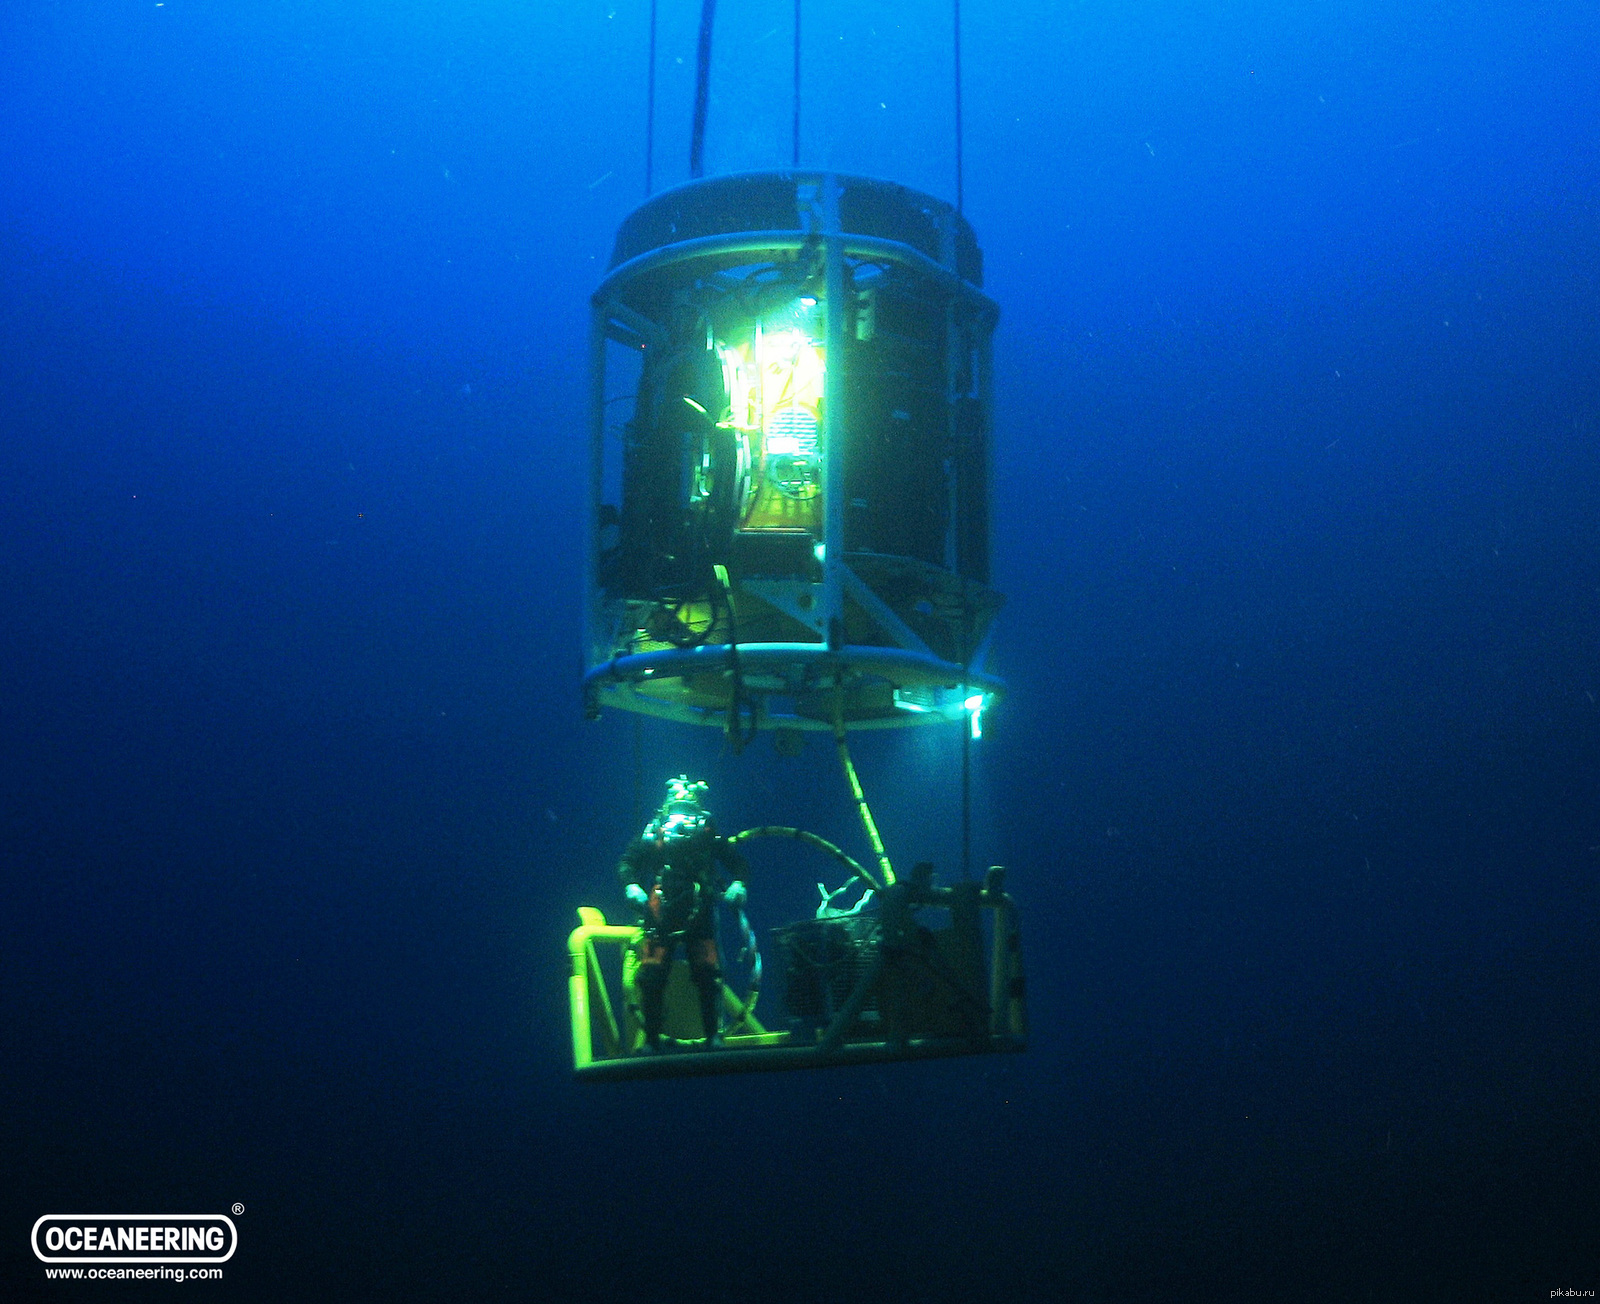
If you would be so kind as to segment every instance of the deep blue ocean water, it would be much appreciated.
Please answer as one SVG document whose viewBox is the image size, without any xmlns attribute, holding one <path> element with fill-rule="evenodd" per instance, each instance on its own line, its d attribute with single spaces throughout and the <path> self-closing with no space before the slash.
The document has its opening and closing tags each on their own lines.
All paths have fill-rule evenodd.
<svg viewBox="0 0 1600 1304">
<path fill-rule="evenodd" d="M 618 223 L 643 197 L 646 0 L 426 5 L 17 0 L 0 19 L 0 867 L 0 1256 L 7 1299 L 88 1293 L 43 1279 L 27 1231 L 47 1211 L 218 1211 L 240 1202 L 240 1250 L 220 1283 L 96 1284 L 97 1294 L 180 1291 L 230 1299 L 1531 1301 L 1600 1284 L 1600 14 L 1588 4 L 965 3 L 965 195 L 998 303 L 994 553 L 1005 609 L 994 658 L 1012 686 L 977 748 L 977 856 L 1005 864 L 1024 909 L 1034 1042 L 1024 1057 L 615 1087 L 570 1081 L 563 942 L 579 903 L 621 912 L 611 867 L 635 824 L 631 720 L 582 721 L 578 685 L 587 305 Z M 943 2 L 805 0 L 803 160 L 955 196 L 950 9 Z M 641 731 L 649 773 L 704 772 L 724 825 L 794 821 L 856 837 L 827 749 L 789 758 L 652 723 Z M 789 5 L 722 0 L 706 153 L 713 173 L 788 162 Z M 857 759 L 896 856 L 951 862 L 951 740 L 869 737 Z M 686 178 L 697 5 L 661 0 L 656 183 Z M 751 886 L 762 927 L 809 910 L 814 864 L 763 847 Z"/>
</svg>

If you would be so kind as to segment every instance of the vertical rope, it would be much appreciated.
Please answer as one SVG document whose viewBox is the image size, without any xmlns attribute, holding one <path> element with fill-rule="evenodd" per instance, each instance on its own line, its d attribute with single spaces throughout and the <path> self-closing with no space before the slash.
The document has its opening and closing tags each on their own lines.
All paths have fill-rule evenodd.
<svg viewBox="0 0 1600 1304">
<path fill-rule="evenodd" d="M 961 764 L 961 871 L 964 880 L 971 878 L 971 810 L 970 787 L 971 726 L 970 719 L 964 719 L 962 731 Z"/>
<path fill-rule="evenodd" d="M 646 128 L 645 167 L 646 196 L 653 194 L 653 151 L 656 73 L 657 13 L 658 0 L 651 0 L 649 19 Z"/>
<path fill-rule="evenodd" d="M 798 169 L 800 160 L 801 69 L 801 0 L 794 0 L 793 47 L 793 114 L 792 137 L 792 166 Z"/>
<path fill-rule="evenodd" d="M 716 0 L 702 0 L 697 59 L 697 74 L 690 156 L 690 171 L 692 179 L 703 177 L 704 139 L 708 107 L 712 38 L 716 5 Z"/>
<path fill-rule="evenodd" d="M 956 204 L 958 214 L 964 210 L 963 146 L 962 60 L 961 45 L 961 13 L 960 0 L 953 0 L 955 120 Z"/>
<path fill-rule="evenodd" d="M 635 831 L 644 828 L 644 754 L 642 732 L 642 717 L 634 714 L 632 724 L 633 800 L 633 827 Z"/>
<path fill-rule="evenodd" d="M 961 757 L 961 871 L 964 880 L 971 878 L 971 764 L 972 718 L 965 708 L 970 686 L 964 682 L 961 689 L 963 703 Z M 972 631 L 971 608 L 967 598 L 967 580 L 962 575 L 963 595 L 961 645 L 963 672 L 970 671 Z"/>
<path fill-rule="evenodd" d="M 746 701 L 739 650 L 739 638 L 736 609 L 733 600 L 728 572 L 723 564 L 713 566 L 713 606 L 711 618 L 714 627 L 716 620 L 716 599 L 719 594 L 727 614 L 730 679 L 729 698 L 726 710 L 725 734 L 734 755 L 739 755 L 746 744 L 754 739 L 758 726 L 757 703 Z M 748 734 L 743 720 L 748 710 Z"/>
</svg>

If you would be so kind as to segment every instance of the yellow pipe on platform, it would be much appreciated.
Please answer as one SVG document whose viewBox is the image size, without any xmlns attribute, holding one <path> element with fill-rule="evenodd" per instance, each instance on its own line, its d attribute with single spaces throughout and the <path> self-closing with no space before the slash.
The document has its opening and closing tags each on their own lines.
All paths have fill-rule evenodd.
<svg viewBox="0 0 1600 1304">
<path fill-rule="evenodd" d="M 637 927 L 606 925 L 602 912 L 585 906 L 578 911 L 582 924 L 569 935 L 568 946 L 573 969 L 569 978 L 569 998 L 571 1013 L 574 1066 L 581 1069 L 594 1062 L 589 994 L 591 945 L 595 939 L 627 943 L 636 939 L 640 931 Z"/>
<path fill-rule="evenodd" d="M 834 733 L 838 755 L 859 814 L 865 832 L 879 866 L 884 886 L 896 883 L 896 878 L 869 807 L 848 749 L 842 715 L 842 705 L 836 697 L 834 725 Z"/>
</svg>

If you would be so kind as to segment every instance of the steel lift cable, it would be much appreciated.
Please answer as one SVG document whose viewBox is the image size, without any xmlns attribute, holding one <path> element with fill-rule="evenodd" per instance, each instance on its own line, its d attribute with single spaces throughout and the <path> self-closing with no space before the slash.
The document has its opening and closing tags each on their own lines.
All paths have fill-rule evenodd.
<svg viewBox="0 0 1600 1304">
<path fill-rule="evenodd" d="M 955 147 L 956 179 L 956 208 L 958 213 L 963 212 L 964 202 L 963 152 L 962 70 L 961 49 L 961 13 L 960 0 L 953 0 L 954 55 Z"/>
<path fill-rule="evenodd" d="M 692 178 L 701 178 L 704 173 L 704 142 L 709 94 L 709 79 L 716 0 L 702 0 L 702 6 L 698 40 L 697 71 L 690 156 L 690 173 Z"/>
<path fill-rule="evenodd" d="M 966 708 L 970 685 L 964 682 L 961 687 L 963 710 L 961 725 L 961 869 L 963 881 L 971 878 L 971 753 L 973 718 Z M 963 672 L 970 672 L 972 620 L 970 604 L 967 600 L 964 583 L 963 594 L 961 648 Z"/>
<path fill-rule="evenodd" d="M 971 721 L 964 718 L 962 722 L 961 765 L 961 871 L 963 880 L 971 879 L 971 808 L 970 785 L 971 761 Z"/>
<path fill-rule="evenodd" d="M 801 68 L 801 0 L 794 0 L 793 39 L 793 112 L 792 135 L 792 166 L 798 169 L 800 161 Z"/>
<path fill-rule="evenodd" d="M 656 78 L 657 10 L 658 0 L 651 0 L 649 17 L 645 161 L 646 198 L 653 194 L 653 146 Z"/>
<path fill-rule="evenodd" d="M 642 726 L 643 717 L 636 715 L 633 720 L 632 739 L 633 803 L 633 828 L 643 828 L 645 819 L 644 778 L 645 771 Z"/>
</svg>

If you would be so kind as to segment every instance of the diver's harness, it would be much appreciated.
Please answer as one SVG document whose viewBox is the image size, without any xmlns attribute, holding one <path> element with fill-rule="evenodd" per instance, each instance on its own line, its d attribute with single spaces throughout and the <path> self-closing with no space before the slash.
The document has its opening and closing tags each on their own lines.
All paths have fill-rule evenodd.
<svg viewBox="0 0 1600 1304">
<path fill-rule="evenodd" d="M 659 942 L 672 942 L 684 938 L 700 918 L 706 903 L 706 890 L 699 876 L 690 868 L 668 861 L 656 875 L 655 889 L 659 896 L 659 911 L 653 920 L 647 910 L 643 927 L 645 932 Z"/>
<path fill-rule="evenodd" d="M 754 1011 L 762 984 L 763 966 L 757 938 L 746 911 L 744 901 L 728 902 L 724 895 L 715 891 L 715 879 L 709 884 L 691 868 L 668 860 L 656 873 L 653 888 L 659 895 L 659 910 L 654 919 L 646 907 L 640 925 L 643 935 L 659 944 L 670 946 L 687 937 L 708 906 L 713 910 L 720 899 L 736 912 L 742 946 L 736 959 L 739 964 L 750 963 L 750 977 L 747 993 L 740 1003 L 746 1017 Z M 635 1006 L 631 1006 L 635 1018 L 643 1022 L 642 1012 Z M 717 980 L 719 987 L 726 986 L 719 966 Z"/>
<path fill-rule="evenodd" d="M 656 888 L 660 895 L 660 911 L 653 922 L 647 914 L 642 926 L 645 934 L 660 943 L 673 943 L 687 936 L 708 905 L 719 899 L 691 869 L 674 865 L 670 860 L 657 876 Z M 742 964 L 748 961 L 751 969 L 750 991 L 754 993 L 760 989 L 762 976 L 762 960 L 756 935 L 750 921 L 743 901 L 729 904 L 736 914 L 741 937 L 741 948 L 737 960 Z"/>
</svg>

